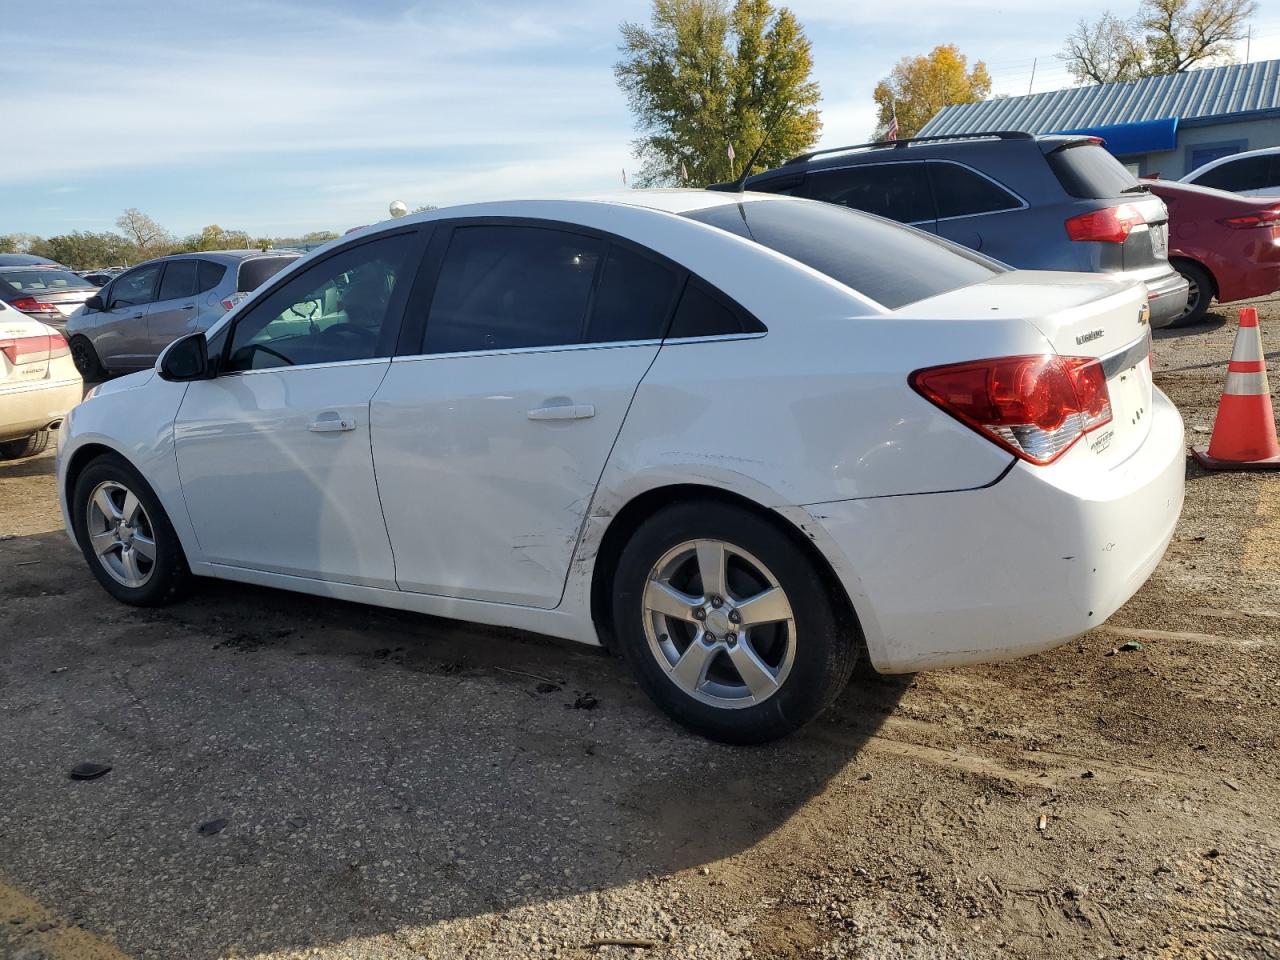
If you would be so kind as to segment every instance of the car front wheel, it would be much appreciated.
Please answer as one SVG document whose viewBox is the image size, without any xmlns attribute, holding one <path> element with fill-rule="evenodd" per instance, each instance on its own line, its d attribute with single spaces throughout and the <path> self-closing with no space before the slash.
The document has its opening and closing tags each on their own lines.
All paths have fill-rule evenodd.
<svg viewBox="0 0 1280 960">
<path fill-rule="evenodd" d="M 1196 264 L 1184 262 L 1175 263 L 1175 268 L 1188 282 L 1188 293 L 1186 306 L 1181 314 L 1168 325 L 1175 327 L 1188 326 L 1200 320 L 1209 308 L 1214 295 L 1213 280 L 1205 270 Z"/>
<path fill-rule="evenodd" d="M 91 382 L 99 381 L 105 379 L 106 373 L 92 344 L 87 338 L 80 334 L 71 338 L 69 347 L 75 367 L 84 380 Z"/>
<path fill-rule="evenodd" d="M 834 587 L 806 550 L 780 527 L 751 510 L 723 503 L 702 502 L 673 505 L 655 514 L 636 531 L 620 557 L 614 589 L 614 629 L 626 658 L 649 696 L 679 723 L 713 739 L 736 743 L 765 742 L 796 730 L 827 708 L 848 682 L 858 651 L 857 628 L 832 594 Z"/>
<path fill-rule="evenodd" d="M 151 606 L 163 604 L 183 593 L 191 579 L 180 543 L 157 497 L 141 475 L 119 456 L 105 454 L 92 461 L 76 480 L 72 504 L 77 538 L 91 570 L 101 585 L 116 599 L 132 605 Z"/>
</svg>

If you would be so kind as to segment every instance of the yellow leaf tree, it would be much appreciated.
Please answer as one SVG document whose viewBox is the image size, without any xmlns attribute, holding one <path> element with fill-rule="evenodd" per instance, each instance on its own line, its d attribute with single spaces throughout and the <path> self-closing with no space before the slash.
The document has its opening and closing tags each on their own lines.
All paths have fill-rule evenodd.
<svg viewBox="0 0 1280 960">
<path fill-rule="evenodd" d="M 978 60 L 970 70 L 967 59 L 954 44 L 943 44 L 934 48 L 928 55 L 902 58 L 887 77 L 875 86 L 873 97 L 878 107 L 876 139 L 882 138 L 887 130 L 896 105 L 899 138 L 912 137 L 942 108 L 950 105 L 983 101 L 991 92 L 991 79 L 984 63 Z"/>
</svg>

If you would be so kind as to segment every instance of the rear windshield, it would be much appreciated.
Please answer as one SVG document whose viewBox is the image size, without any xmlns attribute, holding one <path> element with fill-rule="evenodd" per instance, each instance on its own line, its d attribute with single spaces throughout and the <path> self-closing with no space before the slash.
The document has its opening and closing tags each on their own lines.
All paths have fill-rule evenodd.
<svg viewBox="0 0 1280 960">
<path fill-rule="evenodd" d="M 264 257 L 247 260 L 240 265 L 238 276 L 238 292 L 249 292 L 261 285 L 268 279 L 298 258 L 294 256 L 288 257 Z"/>
<path fill-rule="evenodd" d="M 892 309 L 982 281 L 1004 271 L 1001 266 L 949 242 L 899 224 L 833 204 L 814 201 L 779 199 L 728 204 L 687 212 L 685 216 L 754 241 L 821 272 L 887 308 Z"/>
<path fill-rule="evenodd" d="M 17 290 L 32 292 L 46 292 L 75 289 L 93 289 L 95 285 L 81 277 L 66 270 L 37 268 L 29 270 L 0 270 L 0 278 Z"/>
<path fill-rule="evenodd" d="M 1090 141 L 1082 141 L 1056 150 L 1046 155 L 1049 165 L 1068 194 L 1076 198 L 1091 199 L 1112 199 L 1141 192 L 1139 183 L 1121 163 L 1101 146 Z"/>
</svg>

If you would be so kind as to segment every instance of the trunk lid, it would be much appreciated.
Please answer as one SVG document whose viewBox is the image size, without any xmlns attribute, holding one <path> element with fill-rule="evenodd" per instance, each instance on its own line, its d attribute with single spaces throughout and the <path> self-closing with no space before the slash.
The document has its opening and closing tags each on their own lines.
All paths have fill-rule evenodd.
<svg viewBox="0 0 1280 960">
<path fill-rule="evenodd" d="M 1112 421 L 1087 433 L 1082 441 L 1104 465 L 1118 464 L 1138 448 L 1146 437 L 1153 390 L 1152 373 L 1149 360 L 1150 342 L 1149 314 L 1145 286 L 1106 275 L 1040 271 L 1012 271 L 914 306 L 947 316 L 993 316 L 1022 319 L 1041 333 L 1059 356 L 1099 358 L 1104 368 L 1112 411 Z"/>
<path fill-rule="evenodd" d="M 39 322 L 23 318 L 17 311 L 6 310 L 0 313 L 0 387 L 8 387 L 47 377 L 52 345 L 51 337 L 56 335 L 54 330 Z"/>
</svg>

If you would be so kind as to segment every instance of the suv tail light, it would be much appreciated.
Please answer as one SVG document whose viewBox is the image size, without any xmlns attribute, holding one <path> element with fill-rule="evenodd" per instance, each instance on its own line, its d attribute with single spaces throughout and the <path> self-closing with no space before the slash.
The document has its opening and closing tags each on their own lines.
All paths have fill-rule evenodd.
<svg viewBox="0 0 1280 960">
<path fill-rule="evenodd" d="M 1280 207 L 1262 210 L 1252 214 L 1220 220 L 1221 224 L 1234 229 L 1243 229 L 1280 226 Z"/>
<path fill-rule="evenodd" d="M 1112 414 L 1105 374 L 1099 359 L 1038 355 L 990 359 L 929 368 L 911 373 L 910 386 L 944 411 L 1022 459 L 1037 465 L 1049 465 L 1086 433 L 1111 421 Z"/>
<path fill-rule="evenodd" d="M 1123 243 L 1128 237 L 1133 228 L 1146 223 L 1142 215 L 1127 203 L 1114 207 L 1104 208 L 1075 216 L 1066 220 L 1065 225 L 1068 236 L 1072 241 L 1093 241 L 1117 243 Z"/>
<path fill-rule="evenodd" d="M 32 297 L 21 297 L 10 301 L 9 305 L 18 310 L 29 315 L 44 316 L 60 316 L 60 312 L 54 305 L 41 302 Z"/>
</svg>

